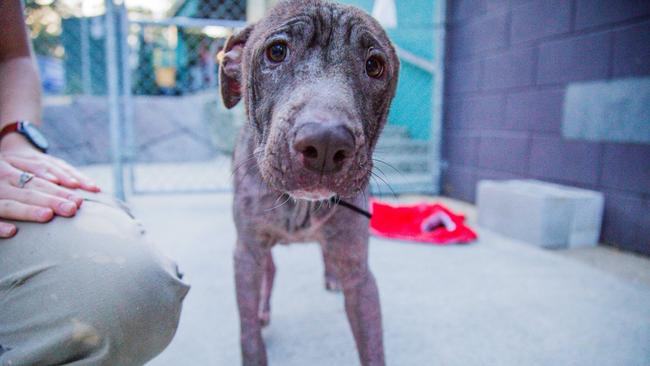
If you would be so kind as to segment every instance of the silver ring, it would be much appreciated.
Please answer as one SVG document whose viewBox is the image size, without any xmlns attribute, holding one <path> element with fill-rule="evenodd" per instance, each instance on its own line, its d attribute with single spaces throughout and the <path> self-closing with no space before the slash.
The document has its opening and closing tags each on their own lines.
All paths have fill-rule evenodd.
<svg viewBox="0 0 650 366">
<path fill-rule="evenodd" d="M 26 184 L 34 178 L 34 175 L 23 171 L 20 176 L 18 182 L 17 186 L 20 188 L 24 188 Z"/>
</svg>

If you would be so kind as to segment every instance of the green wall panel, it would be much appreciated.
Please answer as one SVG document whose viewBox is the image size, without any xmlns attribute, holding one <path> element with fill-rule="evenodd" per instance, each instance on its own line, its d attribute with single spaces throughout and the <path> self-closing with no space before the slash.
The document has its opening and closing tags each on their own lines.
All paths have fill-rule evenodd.
<svg viewBox="0 0 650 366">
<path fill-rule="evenodd" d="M 402 66 L 397 94 L 390 113 L 389 120 L 391 124 L 407 126 L 410 136 L 417 139 L 429 139 L 431 134 L 433 76 L 427 72 L 401 59 Z M 398 47 L 427 60 L 431 61 L 434 57 L 434 19 L 434 2 L 429 0 L 415 0 L 403 1 L 395 0 L 399 27 L 387 30 L 391 39 Z M 357 6 L 371 13 L 375 0 L 340 0 L 340 2 Z"/>
</svg>

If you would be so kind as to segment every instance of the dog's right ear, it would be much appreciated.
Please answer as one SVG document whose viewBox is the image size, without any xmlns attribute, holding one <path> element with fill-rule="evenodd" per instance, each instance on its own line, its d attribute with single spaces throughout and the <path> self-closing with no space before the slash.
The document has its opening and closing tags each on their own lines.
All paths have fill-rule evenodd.
<svg viewBox="0 0 650 366">
<path fill-rule="evenodd" d="M 242 94 L 241 91 L 241 71 L 243 50 L 248 38 L 255 25 L 250 25 L 239 31 L 228 38 L 224 47 L 218 56 L 220 63 L 220 70 L 219 74 L 220 86 L 220 90 L 225 107 L 229 109 L 235 106 L 241 99 Z"/>
</svg>

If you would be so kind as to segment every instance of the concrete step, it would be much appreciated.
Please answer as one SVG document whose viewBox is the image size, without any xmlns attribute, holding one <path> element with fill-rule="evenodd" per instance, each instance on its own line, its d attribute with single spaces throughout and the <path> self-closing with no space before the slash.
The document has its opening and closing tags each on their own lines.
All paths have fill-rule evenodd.
<svg viewBox="0 0 650 366">
<path fill-rule="evenodd" d="M 414 140 L 398 136 L 392 136 L 384 137 L 382 136 L 379 140 L 375 151 L 378 153 L 384 153 L 397 152 L 417 154 L 427 154 L 429 143 L 428 141 Z"/>
<path fill-rule="evenodd" d="M 408 138 L 408 127 L 404 126 L 388 124 L 386 125 L 385 125 L 381 136 L 385 137 L 392 136 L 403 137 Z"/>
<path fill-rule="evenodd" d="M 427 156 L 427 154 L 401 153 L 402 152 L 388 153 L 384 153 L 377 151 L 374 155 L 374 163 L 375 167 L 387 174 L 391 174 L 397 171 L 401 173 L 423 173 L 428 171 L 429 167 Z"/>
<path fill-rule="evenodd" d="M 411 194 L 418 193 L 424 193 L 422 194 L 432 193 L 433 187 L 432 177 L 431 174 L 427 173 L 383 174 L 377 171 L 374 172 L 382 179 L 376 177 L 372 178 L 370 185 L 371 194 L 377 196 L 389 196 L 395 194 L 403 194 L 407 193 Z"/>
</svg>

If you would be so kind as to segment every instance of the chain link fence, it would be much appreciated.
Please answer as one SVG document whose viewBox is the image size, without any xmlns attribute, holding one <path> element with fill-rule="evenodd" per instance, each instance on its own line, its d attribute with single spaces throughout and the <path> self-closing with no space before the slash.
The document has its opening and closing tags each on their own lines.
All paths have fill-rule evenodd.
<svg viewBox="0 0 650 366">
<path fill-rule="evenodd" d="M 225 192 L 231 191 L 230 158 L 237 134 L 245 120 L 242 105 L 228 111 L 222 106 L 218 91 L 218 53 L 235 29 L 245 26 L 250 5 L 246 0 L 166 0 L 155 3 L 163 12 L 154 13 L 151 2 L 136 1 L 116 2 L 109 0 L 26 0 L 26 17 L 42 77 L 44 92 L 44 130 L 52 141 L 52 153 L 77 165 L 104 167 L 93 171 L 102 176 L 99 181 L 112 181 L 115 194 L 123 198 L 126 194 Z M 379 194 L 431 191 L 432 181 L 429 158 L 429 142 L 413 134 L 432 124 L 432 93 L 435 73 L 434 64 L 400 48 L 404 75 L 394 104 L 391 122 L 378 146 L 376 167 L 372 190 Z"/>
<path fill-rule="evenodd" d="M 168 12 L 168 18 L 161 20 L 131 17 L 126 38 L 130 52 L 128 76 L 132 81 L 132 95 L 126 107 L 133 111 L 126 121 L 127 127 L 133 133 L 127 144 L 133 147 L 129 157 L 130 190 L 135 193 L 198 192 L 229 191 L 231 183 L 230 160 L 236 136 L 244 120 L 241 107 L 229 112 L 222 107 L 218 91 L 218 68 L 217 55 L 234 29 L 245 25 L 246 13 L 246 2 L 242 0 L 177 1 Z"/>
<path fill-rule="evenodd" d="M 84 9 L 81 3 L 75 4 L 70 2 L 56 1 L 50 3 L 42 1 L 29 0 L 25 2 L 25 18 L 29 29 L 34 51 L 41 76 L 44 98 L 43 127 L 51 142 L 51 153 L 78 165 L 111 163 L 108 115 L 108 85 L 106 75 L 106 31 L 104 25 L 105 10 L 102 6 L 91 9 Z"/>
</svg>

